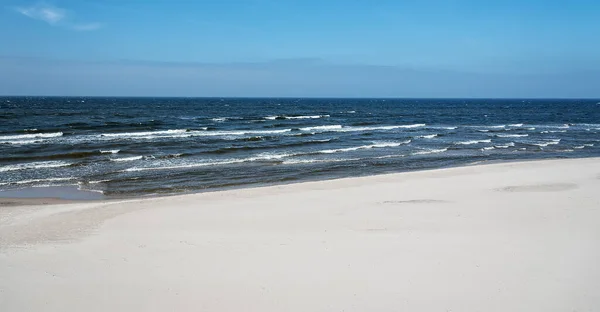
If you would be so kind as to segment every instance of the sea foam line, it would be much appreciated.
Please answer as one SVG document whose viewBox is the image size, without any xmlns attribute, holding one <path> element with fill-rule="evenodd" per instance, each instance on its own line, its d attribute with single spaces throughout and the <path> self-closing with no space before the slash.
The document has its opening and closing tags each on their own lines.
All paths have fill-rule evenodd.
<svg viewBox="0 0 600 312">
<path fill-rule="evenodd" d="M 0 172 L 4 172 L 20 170 L 41 169 L 49 168 L 66 167 L 72 164 L 60 161 L 47 161 L 45 162 L 41 162 L 23 163 L 11 165 L 4 166 L 0 167 Z"/>
<path fill-rule="evenodd" d="M 57 132 L 53 133 L 42 133 L 28 134 L 14 135 L 0 136 L 0 140 L 16 140 L 31 139 L 46 138 L 50 138 L 63 136 L 63 132 Z"/>
<path fill-rule="evenodd" d="M 474 140 L 459 142 L 454 143 L 454 144 L 459 145 L 470 145 L 484 143 L 491 143 L 491 139 L 486 139 L 488 140 Z"/>
<path fill-rule="evenodd" d="M 37 179 L 25 180 L 10 182 L 0 183 L 0 186 L 11 185 L 17 185 L 28 184 L 44 182 L 53 182 L 64 181 L 68 181 L 76 179 L 75 177 L 70 177 L 66 178 L 57 178 Z"/>
<path fill-rule="evenodd" d="M 397 147 L 405 144 L 409 144 L 412 140 L 406 140 L 408 141 L 398 142 L 384 142 L 367 145 L 353 147 L 336 149 L 322 150 L 315 153 L 328 154 L 343 152 L 346 152 L 367 149 L 378 148 Z"/>
</svg>

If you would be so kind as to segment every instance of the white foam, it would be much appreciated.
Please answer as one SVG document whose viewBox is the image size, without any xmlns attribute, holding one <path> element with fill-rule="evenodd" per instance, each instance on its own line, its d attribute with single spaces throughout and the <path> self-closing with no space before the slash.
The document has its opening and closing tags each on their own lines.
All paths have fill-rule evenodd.
<svg viewBox="0 0 600 312">
<path fill-rule="evenodd" d="M 459 145 L 470 145 L 484 143 L 491 143 L 491 139 L 486 139 L 488 140 L 474 140 L 459 142 L 454 143 L 454 144 Z"/>
<path fill-rule="evenodd" d="M 406 128 L 406 129 L 422 127 L 427 126 L 424 124 L 413 124 L 409 125 L 405 125 L 383 126 L 359 127 L 354 127 L 350 126 L 346 127 L 341 125 L 330 125 L 322 126 L 308 127 L 300 128 L 301 131 L 307 131 L 330 132 L 328 131 L 335 132 L 358 132 L 367 131 L 390 130 L 399 129 Z"/>
<path fill-rule="evenodd" d="M 525 137 L 530 136 L 527 134 L 499 134 L 495 136 L 505 138 L 520 137 Z"/>
<path fill-rule="evenodd" d="M 37 140 L 33 139 L 35 140 L 24 140 L 6 141 L 0 141 L 0 144 L 5 144 L 22 145 L 33 144 L 42 142 L 41 140 Z"/>
<path fill-rule="evenodd" d="M 274 120 L 279 118 L 284 119 L 288 119 L 292 120 L 297 119 L 312 119 L 327 118 L 331 116 L 329 115 L 310 115 L 306 116 L 268 116 L 263 118 L 269 120 Z"/>
<path fill-rule="evenodd" d="M 579 146 L 575 146 L 574 149 L 583 149 L 586 147 L 583 145 Z"/>
<path fill-rule="evenodd" d="M 316 115 L 312 116 L 294 116 L 284 117 L 287 119 L 310 119 L 327 118 L 331 116 L 329 115 Z"/>
<path fill-rule="evenodd" d="M 444 149 L 436 149 L 426 150 L 415 152 L 411 155 L 425 155 L 429 154 L 442 153 L 447 151 L 447 148 L 442 148 Z"/>
<path fill-rule="evenodd" d="M 431 127 L 431 129 L 435 129 L 450 130 L 454 130 L 459 128 L 456 126 L 445 127 L 441 126 L 443 127 Z"/>
<path fill-rule="evenodd" d="M 323 150 L 316 152 L 318 153 L 327 154 L 345 152 L 360 150 L 367 149 L 378 148 L 382 148 L 397 147 L 405 144 L 409 144 L 412 140 L 406 140 L 408 141 L 398 142 L 383 142 L 375 143 L 370 145 L 366 145 L 353 147 L 336 149 Z"/>
<path fill-rule="evenodd" d="M 187 132 L 190 132 L 186 129 L 175 129 L 173 130 L 152 131 L 144 132 L 136 132 L 114 133 L 109 133 L 101 134 L 102 137 L 108 137 L 110 138 L 114 137 L 118 138 L 125 137 L 129 137 L 133 138 L 138 137 L 161 136 L 169 136 L 175 134 L 183 134 Z"/>
<path fill-rule="evenodd" d="M 333 159 L 329 158 L 331 159 L 306 159 L 286 160 L 282 163 L 286 165 L 299 164 L 322 163 L 339 162 L 354 161 L 361 160 L 360 158 L 344 159 Z"/>
<path fill-rule="evenodd" d="M 23 163 L 4 166 L 0 167 L 0 172 L 4 172 L 20 170 L 41 169 L 49 168 L 64 167 L 72 164 L 61 161 L 44 161 L 46 162 L 41 162 Z"/>
<path fill-rule="evenodd" d="M 514 141 L 504 145 L 496 145 L 495 148 L 504 149 L 511 147 L 514 147 L 515 145 Z"/>
<path fill-rule="evenodd" d="M 507 126 L 514 127 L 521 127 L 525 124 L 521 123 L 517 123 L 519 124 L 510 124 Z"/>
<path fill-rule="evenodd" d="M 383 126 L 361 127 L 344 127 L 341 129 L 336 131 L 346 132 L 350 132 L 357 131 L 357 132 L 364 131 L 372 131 L 385 130 L 406 129 L 417 128 L 426 126 L 426 124 L 413 124 L 409 125 L 403 125 L 387 126 Z"/>
<path fill-rule="evenodd" d="M 438 134 L 430 134 L 432 135 L 427 135 L 419 136 L 416 138 L 428 139 L 432 139 L 438 136 Z"/>
<path fill-rule="evenodd" d="M 119 158 L 115 158 L 109 159 L 112 161 L 118 162 L 131 161 L 139 160 L 143 158 L 143 156 L 135 156 L 131 157 Z"/>
<path fill-rule="evenodd" d="M 248 159 L 236 159 L 232 160 L 211 162 L 198 163 L 169 166 L 159 167 L 134 167 L 123 170 L 123 171 L 128 172 L 144 171 L 155 170 L 160 170 L 179 169 L 190 168 L 210 166 L 215 166 L 220 165 L 240 163 L 248 161 Z"/>
<path fill-rule="evenodd" d="M 308 127 L 300 128 L 301 131 L 332 131 L 342 129 L 342 125 L 324 125 L 326 126 L 322 126 Z"/>
<path fill-rule="evenodd" d="M 102 134 L 101 137 L 109 139 L 134 139 L 138 140 L 143 139 L 149 139 L 180 138 L 203 136 L 237 136 L 257 134 L 257 135 L 264 134 L 279 134 L 292 131 L 292 129 L 270 130 L 240 130 L 218 131 L 209 131 L 201 130 L 203 131 L 182 129 L 177 129 L 173 130 L 156 131 L 146 132 L 136 132 L 118 133 Z"/>
<path fill-rule="evenodd" d="M 75 177 L 70 177 L 66 178 L 56 178 L 38 179 L 24 180 L 20 181 L 10 182 L 0 183 L 0 186 L 7 185 L 17 185 L 28 184 L 44 182 L 50 182 L 67 181 L 75 179 Z"/>
<path fill-rule="evenodd" d="M 212 118 L 212 121 L 217 122 L 223 122 L 227 120 L 229 118 L 225 117 L 221 117 L 217 118 Z"/>
<path fill-rule="evenodd" d="M 100 153 L 103 154 L 116 154 L 120 152 L 120 150 L 116 149 L 118 150 L 100 150 Z"/>
<path fill-rule="evenodd" d="M 495 147 L 485 147 L 481 149 L 482 151 L 491 150 L 495 149 Z"/>
<path fill-rule="evenodd" d="M 0 136 L 0 140 L 5 140 L 9 141 L 16 140 L 30 139 L 51 138 L 63 136 L 63 132 L 57 132 L 55 133 L 44 133 L 26 134 L 14 135 Z"/>
<path fill-rule="evenodd" d="M 112 181 L 110 180 L 106 179 L 108 180 L 104 180 L 90 181 L 86 183 L 88 184 L 96 184 L 108 182 Z"/>
<path fill-rule="evenodd" d="M 539 143 L 532 143 L 530 144 L 536 145 L 542 147 L 546 147 L 550 145 L 557 145 L 562 140 L 560 139 L 554 139 L 545 142 Z"/>
</svg>

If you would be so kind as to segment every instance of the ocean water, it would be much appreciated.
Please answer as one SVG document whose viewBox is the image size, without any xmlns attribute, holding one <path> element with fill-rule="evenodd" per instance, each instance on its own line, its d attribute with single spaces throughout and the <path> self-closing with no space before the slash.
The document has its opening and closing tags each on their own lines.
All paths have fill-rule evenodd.
<svg viewBox="0 0 600 312">
<path fill-rule="evenodd" d="M 368 175 L 452 166 L 487 160 L 504 160 L 587 157 L 600 156 L 600 100 L 522 100 L 398 99 L 309 99 L 145 98 L 54 97 L 0 97 L 0 190 L 42 186 L 76 185 L 83 190 L 92 190 L 116 197 L 200 191 L 219 188 Z"/>
</svg>

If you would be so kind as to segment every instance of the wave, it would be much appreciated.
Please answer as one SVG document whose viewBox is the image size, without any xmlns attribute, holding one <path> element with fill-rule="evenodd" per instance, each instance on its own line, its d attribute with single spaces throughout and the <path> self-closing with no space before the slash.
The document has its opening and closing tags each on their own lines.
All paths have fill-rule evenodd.
<svg viewBox="0 0 600 312">
<path fill-rule="evenodd" d="M 454 144 L 459 145 L 470 145 L 484 143 L 491 143 L 491 139 L 486 139 L 488 140 L 474 140 L 459 142 L 454 143 Z"/>
<path fill-rule="evenodd" d="M 585 144 L 578 146 L 572 147 L 575 149 L 584 149 L 586 147 L 593 147 L 594 145 L 595 144 L 587 143 L 589 144 Z"/>
<path fill-rule="evenodd" d="M 427 135 L 419 136 L 416 138 L 427 139 L 432 139 L 438 136 L 438 134 L 430 134 L 432 135 Z"/>
<path fill-rule="evenodd" d="M 120 152 L 120 150 L 116 149 L 118 150 L 100 150 L 100 153 L 103 154 L 116 154 Z"/>
<path fill-rule="evenodd" d="M 412 141 L 410 140 L 406 140 L 408 141 L 398 142 L 385 142 L 375 143 L 370 145 L 366 145 L 346 148 L 335 149 L 323 150 L 315 152 L 315 153 L 326 154 L 338 153 L 343 152 L 347 152 L 359 150 L 376 148 L 380 148 L 397 147 L 403 145 L 408 144 Z"/>
<path fill-rule="evenodd" d="M 309 127 L 300 128 L 299 130 L 304 131 L 335 131 L 343 128 L 343 126 L 341 125 L 327 125 L 323 126 L 319 126 Z"/>
<path fill-rule="evenodd" d="M 31 184 L 35 183 L 46 182 L 51 182 L 68 181 L 76 179 L 75 177 L 69 177 L 65 178 L 53 178 L 39 179 L 23 180 L 19 181 L 9 182 L 0 183 L 0 186 L 13 185 Z"/>
<path fill-rule="evenodd" d="M 428 127 L 431 129 L 450 130 L 455 130 L 459 128 L 456 126 L 433 126 L 435 127 Z"/>
<path fill-rule="evenodd" d="M 39 162 L 25 163 L 9 165 L 0 167 L 0 172 L 4 172 L 21 170 L 40 169 L 53 168 L 70 166 L 72 164 L 66 162 L 58 161 L 48 161 L 44 162 Z"/>
<path fill-rule="evenodd" d="M 418 151 L 411 154 L 413 155 L 422 155 L 433 154 L 446 152 L 449 149 L 445 148 L 442 148 L 444 149 L 434 149 Z"/>
<path fill-rule="evenodd" d="M 248 151 L 264 149 L 283 148 L 287 147 L 304 146 L 320 144 L 328 143 L 336 139 L 330 138 L 328 139 L 315 140 L 294 142 L 279 144 L 275 146 L 271 145 L 254 145 L 234 146 L 224 147 L 207 151 L 201 153 L 203 154 L 224 154 L 237 152 L 242 151 Z"/>
<path fill-rule="evenodd" d="M 172 130 L 168 130 L 144 132 L 107 133 L 99 135 L 103 138 L 114 139 L 152 139 L 175 138 L 181 138 L 203 136 L 237 136 L 246 135 L 279 134 L 292 131 L 292 129 L 270 130 L 231 130 L 217 131 L 199 130 L 177 129 Z"/>
<path fill-rule="evenodd" d="M 543 134 L 554 133 L 565 133 L 568 131 L 566 130 L 548 130 L 544 131 L 539 132 Z"/>
<path fill-rule="evenodd" d="M 143 156 L 131 156 L 133 157 L 117 158 L 112 158 L 109 160 L 117 162 L 132 161 L 143 159 Z"/>
<path fill-rule="evenodd" d="M 504 145 L 497 145 L 493 147 L 500 149 L 505 149 L 510 147 L 514 147 L 515 145 L 515 143 L 514 142 L 510 142 Z"/>
<path fill-rule="evenodd" d="M 298 130 L 305 131 L 331 132 L 351 132 L 374 131 L 384 130 L 405 129 L 409 129 L 414 128 L 425 127 L 427 124 L 412 124 L 410 125 L 405 125 L 383 126 L 359 127 L 353 126 L 331 125 L 308 127 L 301 128 Z"/>
<path fill-rule="evenodd" d="M 522 137 L 526 137 L 530 135 L 526 134 L 497 134 L 495 135 L 496 137 L 505 138 Z"/>
<path fill-rule="evenodd" d="M 542 147 L 546 147 L 550 145 L 556 145 L 560 143 L 561 139 L 553 139 L 548 141 L 537 143 L 527 143 L 529 144 L 538 146 Z"/>
<path fill-rule="evenodd" d="M 510 124 L 506 126 L 513 127 L 523 127 L 524 124 L 522 123 L 519 123 L 515 124 Z"/>
<path fill-rule="evenodd" d="M 493 147 L 485 147 L 481 149 L 483 151 L 492 150 L 496 148 L 492 146 Z"/>
<path fill-rule="evenodd" d="M 134 167 L 123 170 L 125 172 L 149 171 L 156 170 L 161 170 L 180 169 L 200 167 L 211 166 L 223 165 L 230 164 L 241 163 L 247 161 L 247 159 L 238 159 L 236 160 L 232 160 L 212 162 L 197 163 L 189 164 L 176 165 L 172 166 L 156 167 Z"/>
<path fill-rule="evenodd" d="M 52 138 L 57 137 L 63 136 L 63 132 L 56 132 L 54 133 L 42 133 L 26 134 L 14 135 L 0 136 L 0 140 L 12 141 L 13 140 L 34 139 Z"/>
<path fill-rule="evenodd" d="M 307 119 L 312 119 L 327 118 L 331 116 L 329 115 L 309 115 L 307 116 L 270 116 L 264 117 L 264 119 L 271 120 L 284 120 Z"/>
<path fill-rule="evenodd" d="M 341 162 L 356 161 L 363 160 L 360 158 L 340 159 L 336 159 L 330 158 L 332 159 L 302 159 L 286 160 L 281 163 L 285 165 L 302 164 L 320 163 Z"/>
<path fill-rule="evenodd" d="M 150 131 L 144 132 L 136 132 L 114 133 L 108 133 L 100 134 L 101 137 L 116 138 L 126 137 L 129 138 L 153 136 L 168 136 L 180 134 L 184 134 L 191 131 L 187 129 L 175 129 L 173 130 Z"/>
</svg>

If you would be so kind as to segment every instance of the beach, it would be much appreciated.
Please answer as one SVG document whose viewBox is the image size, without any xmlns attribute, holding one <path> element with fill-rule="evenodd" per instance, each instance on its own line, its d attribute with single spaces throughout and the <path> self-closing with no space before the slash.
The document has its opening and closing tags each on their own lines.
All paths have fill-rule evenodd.
<svg viewBox="0 0 600 312">
<path fill-rule="evenodd" d="M 600 311 L 600 157 L 498 163 L 261 187 L 152 198 L 66 203 L 49 201 L 47 205 L 0 205 L 0 311 L 529 311 Z"/>
</svg>

